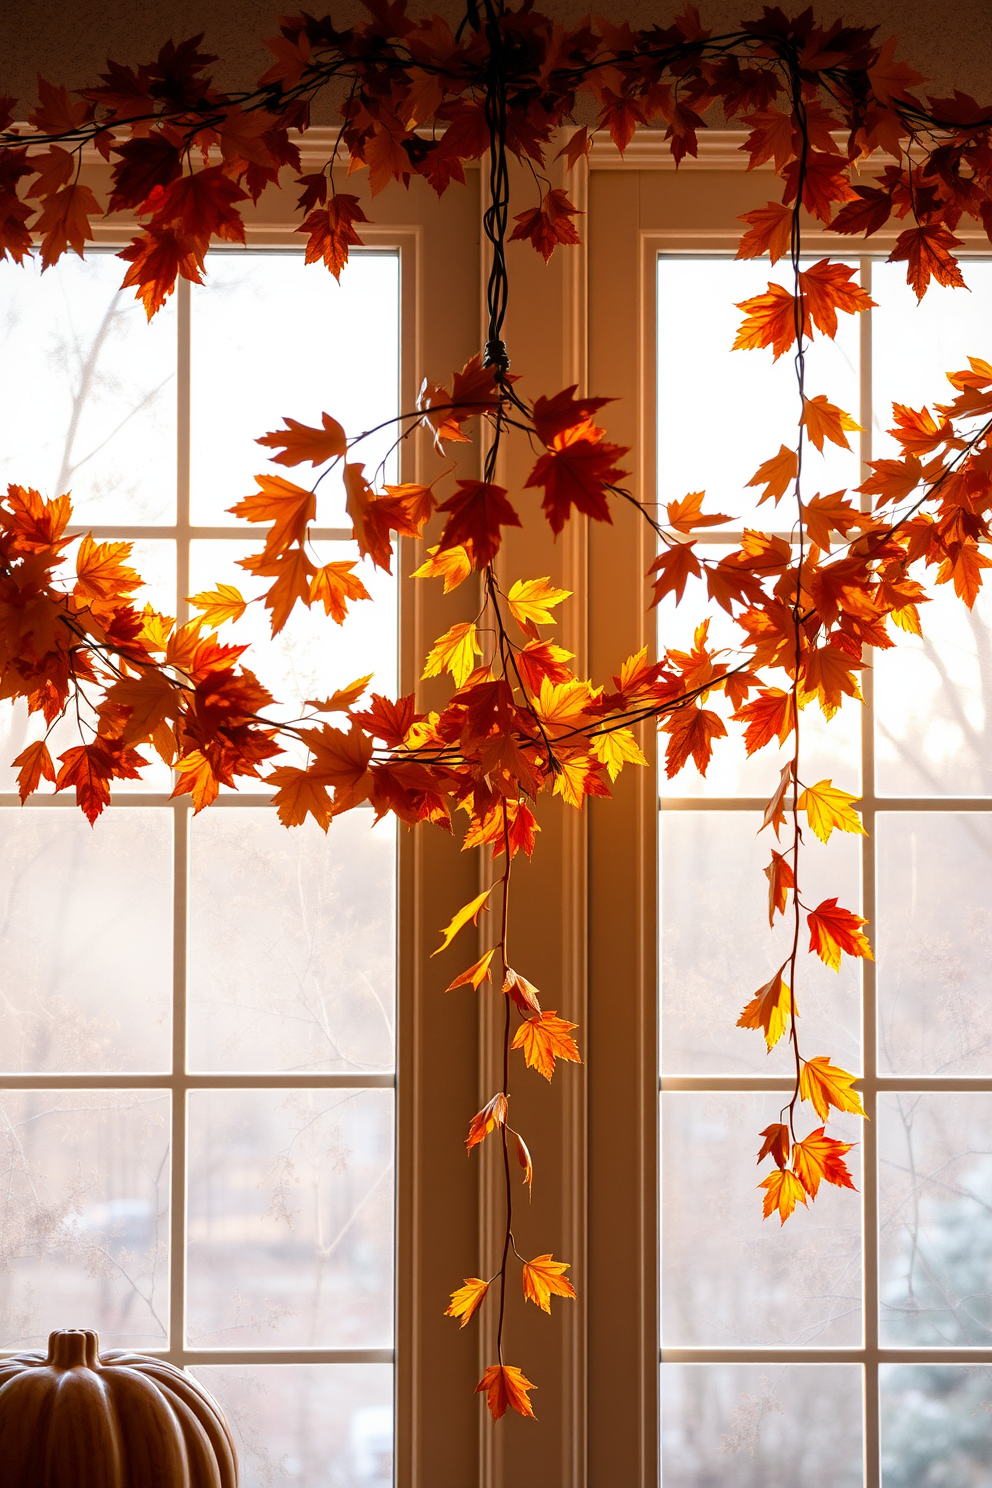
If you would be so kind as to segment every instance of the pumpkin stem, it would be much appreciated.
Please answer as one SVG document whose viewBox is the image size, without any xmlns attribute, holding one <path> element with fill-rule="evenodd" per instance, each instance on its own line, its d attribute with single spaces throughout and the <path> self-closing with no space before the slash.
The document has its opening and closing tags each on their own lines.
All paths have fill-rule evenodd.
<svg viewBox="0 0 992 1488">
<path fill-rule="evenodd" d="M 99 1335 L 93 1330 L 61 1330 L 50 1333 L 47 1363 L 60 1368 L 86 1367 L 91 1368 L 99 1368 Z"/>
</svg>

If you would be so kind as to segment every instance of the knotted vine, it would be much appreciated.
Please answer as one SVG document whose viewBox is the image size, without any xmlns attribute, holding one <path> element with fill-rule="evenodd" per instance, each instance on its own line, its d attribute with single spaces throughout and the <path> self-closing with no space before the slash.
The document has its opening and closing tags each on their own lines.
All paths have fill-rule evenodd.
<svg viewBox="0 0 992 1488">
<path fill-rule="evenodd" d="M 488 164 L 486 345 L 446 386 L 425 380 L 416 406 L 399 415 L 396 440 L 427 433 L 441 457 L 482 426 L 480 477 L 382 486 L 355 457 L 374 430 L 348 434 L 328 410 L 317 428 L 292 419 L 258 437 L 272 466 L 320 470 L 311 487 L 269 469 L 231 510 L 264 530 L 264 548 L 240 561 L 260 587 L 250 600 L 229 584 L 190 597 L 198 617 L 184 624 L 136 602 L 142 587 L 126 544 L 69 539 L 70 496 L 12 484 L 0 507 L 0 698 L 22 700 L 41 728 L 17 761 L 20 795 L 72 788 L 91 823 L 109 802 L 113 781 L 138 777 L 154 750 L 199 811 L 244 776 L 265 779 L 287 827 L 312 817 L 325 832 L 336 816 L 365 802 L 411 826 L 430 823 L 490 853 L 496 878 L 443 929 L 441 951 L 497 897 L 499 931 L 491 948 L 449 984 L 478 992 L 496 971 L 504 1006 L 501 1087 L 469 1122 L 468 1150 L 499 1131 L 505 1193 L 498 1273 L 455 1287 L 447 1312 L 465 1326 L 496 1286 L 496 1352 L 479 1385 L 495 1418 L 509 1407 L 529 1417 L 531 1381 L 504 1358 L 512 1269 L 519 1262 L 524 1298 L 550 1312 L 551 1296 L 574 1296 L 564 1260 L 517 1255 L 512 1224 L 515 1179 L 534 1180 L 528 1143 L 508 1122 L 512 1051 L 546 1078 L 579 1055 L 570 1021 L 550 1009 L 509 955 L 512 860 L 534 851 L 539 798 L 558 795 L 569 808 L 606 795 L 624 765 L 646 763 L 634 728 L 652 723 L 666 736 L 665 771 L 705 770 L 728 726 L 708 701 L 725 697 L 749 755 L 776 743 L 789 750 L 762 824 L 771 834 L 768 918 L 791 917 L 790 953 L 741 1011 L 739 1025 L 791 1043 L 796 1081 L 788 1102 L 762 1134 L 764 1213 L 787 1219 L 826 1183 L 852 1188 L 845 1143 L 825 1134 L 832 1110 L 863 1113 L 852 1075 L 801 1044 L 802 942 L 829 967 L 871 955 L 863 918 L 831 897 L 814 906 L 802 900 L 803 833 L 862 832 L 853 791 L 803 778 L 801 714 L 812 705 L 831 718 L 845 698 L 857 699 L 867 651 L 921 630 L 920 607 L 941 584 L 972 606 L 981 587 L 992 506 L 992 364 L 977 357 L 949 378 L 957 396 L 932 410 L 893 406 L 901 458 L 877 460 L 858 490 L 808 495 L 811 466 L 828 442 L 845 449 L 856 421 L 813 385 L 816 340 L 873 304 L 847 265 L 804 257 L 806 223 L 852 238 L 907 220 L 890 250 L 921 298 L 929 283 L 963 286 L 954 231 L 966 217 L 992 235 L 992 114 L 973 99 L 920 96 L 922 79 L 869 30 L 770 9 L 730 34 L 712 35 L 691 7 L 668 28 L 583 23 L 567 31 L 531 8 L 471 0 L 455 34 L 441 18 L 409 19 L 402 3 L 366 0 L 367 22 L 339 32 L 330 17 L 285 18 L 268 45 L 275 60 L 253 91 L 217 91 L 196 37 L 137 67 L 111 63 L 97 84 L 73 91 L 45 81 L 25 123 L 15 100 L 0 103 L 0 254 L 20 263 L 39 245 L 44 268 L 92 239 L 91 218 L 127 213 L 141 225 L 123 251 L 124 280 L 154 316 L 181 277 L 201 284 L 211 241 L 244 243 L 243 206 L 293 178 L 308 261 L 339 275 L 367 217 L 358 196 L 340 188 L 350 172 L 367 169 L 370 194 L 420 176 L 440 195 L 481 158 Z M 790 537 L 748 529 L 733 552 L 707 558 L 696 535 L 737 515 L 705 510 L 701 491 L 657 509 L 652 494 L 625 486 L 624 455 L 594 420 L 610 400 L 573 387 L 534 397 L 504 344 L 509 240 L 529 241 L 545 257 L 580 241 L 568 192 L 540 172 L 573 170 L 591 148 L 591 129 L 575 121 L 580 101 L 621 151 L 638 128 L 663 130 L 677 162 L 696 151 L 708 114 L 742 129 L 749 167 L 770 166 L 782 197 L 746 213 L 738 258 L 787 259 L 790 277 L 745 302 L 736 347 L 795 359 L 796 435 L 740 482 L 791 513 Z M 390 573 L 398 536 L 429 543 L 416 574 L 452 590 L 476 575 L 480 613 L 439 636 L 425 660 L 424 677 L 450 675 L 452 694 L 440 711 L 370 693 L 364 677 L 288 721 L 245 663 L 236 628 L 250 602 L 266 606 L 276 635 L 298 605 L 320 605 L 336 625 L 368 595 L 354 561 L 316 562 L 311 539 L 323 475 L 340 467 L 360 556 Z M 634 503 L 659 539 L 651 574 L 654 602 L 707 585 L 692 648 L 619 658 L 611 684 L 580 678 L 547 630 L 568 595 L 545 578 L 504 574 L 500 546 L 534 492 L 555 536 L 573 519 L 610 522 L 614 502 Z M 344 90 L 337 141 L 322 170 L 304 174 L 294 137 L 307 131 L 311 105 L 329 85 Z M 537 458 L 522 491 L 512 494 L 495 480 L 502 443 L 526 438 Z M 111 188 L 102 201 L 81 174 L 87 149 L 110 166 Z M 510 159 L 528 164 L 539 199 L 512 203 Z M 707 616 L 720 608 L 738 627 L 734 650 L 710 642 Z M 80 741 L 53 760 L 47 739 L 63 717 L 77 720 Z M 306 746 L 306 764 L 274 763 L 290 744 Z"/>
</svg>

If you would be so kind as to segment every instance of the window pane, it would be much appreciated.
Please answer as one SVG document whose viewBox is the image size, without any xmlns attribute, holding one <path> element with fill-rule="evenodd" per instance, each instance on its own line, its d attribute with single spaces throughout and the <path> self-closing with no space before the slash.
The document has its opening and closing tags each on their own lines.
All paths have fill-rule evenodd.
<svg viewBox="0 0 992 1488">
<path fill-rule="evenodd" d="M 793 932 L 791 921 L 779 919 L 774 932 L 768 928 L 767 885 L 762 871 L 776 842 L 770 831 L 757 835 L 762 817 L 752 812 L 662 812 L 661 847 L 662 1066 L 664 1074 L 737 1073 L 789 1074 L 792 1059 L 784 1039 L 768 1054 L 761 1032 L 735 1027 L 742 1008 L 788 957 Z M 847 1069 L 860 1069 L 860 979 L 858 967 L 847 957 L 839 975 L 805 952 L 808 937 L 804 935 L 796 993 L 803 1047 L 811 1054 L 825 1049 Z M 801 883 L 806 903 L 813 905 L 835 894 L 845 906 L 858 910 L 860 878 L 858 838 L 833 839 L 826 848 L 807 833 L 802 853 Z"/>
<path fill-rule="evenodd" d="M 763 1222 L 755 1160 L 762 1128 L 775 1119 L 784 1094 L 672 1093 L 662 1096 L 662 1342 L 670 1346 L 836 1346 L 861 1343 L 860 1208 L 849 1191 L 821 1189 L 814 1206 L 799 1210 L 783 1227 L 775 1216 Z M 830 1125 L 839 1138 L 857 1143 L 862 1132 L 855 1118 L 842 1117 Z M 859 1151 L 850 1154 L 856 1184 Z"/>
<path fill-rule="evenodd" d="M 854 1365 L 701 1365 L 665 1364 L 662 1369 L 662 1482 L 668 1488 L 801 1488 L 862 1488 L 862 1370 Z"/>
<path fill-rule="evenodd" d="M 98 1329 L 103 1346 L 113 1348 L 162 1348 L 168 1340 L 169 1095 L 153 1091 L 62 1091 L 5 1092 L 0 1100 L 0 1150 L 3 1172 L 0 1206 L 0 1313 L 4 1348 L 43 1348 L 50 1331 L 71 1326 Z"/>
<path fill-rule="evenodd" d="M 992 1480 L 992 1371 L 987 1367 L 924 1365 L 883 1365 L 880 1371 L 882 1488 L 982 1488 Z"/>
<path fill-rule="evenodd" d="M 241 1473 L 241 1488 L 272 1488 L 273 1483 L 296 1482 L 303 1488 L 373 1488 L 392 1483 L 392 1368 L 387 1365 L 289 1365 L 285 1366 L 198 1367 L 193 1373 L 222 1404 L 237 1441 Z"/>
<path fill-rule="evenodd" d="M 773 363 L 770 351 L 731 351 L 744 314 L 734 306 L 749 297 L 765 292 L 770 277 L 787 284 L 790 270 L 784 263 L 771 270 L 761 262 L 659 256 L 658 267 L 658 451 L 659 499 L 663 504 L 704 487 L 708 493 L 707 509 L 732 516 L 734 525 L 791 526 L 793 520 L 768 505 L 758 508 L 760 489 L 746 486 L 758 467 L 794 435 L 798 405 L 793 364 L 788 355 Z M 859 402 L 857 317 L 842 316 L 835 342 L 816 337 L 806 386 L 809 396 L 823 392 L 856 418 Z M 857 455 L 829 444 L 825 456 L 812 451 L 804 483 L 809 494 L 858 484 Z M 705 411 L 700 410 L 699 387 L 707 389 Z"/>
<path fill-rule="evenodd" d="M 388 1346 L 392 1343 L 393 1177 L 393 1095 L 391 1090 L 295 1091 L 193 1091 L 189 1098 L 188 1342 L 194 1346 Z"/>
<path fill-rule="evenodd" d="M 0 811 L 0 1067 L 15 1071 L 139 1071 L 168 1069 L 171 1044 L 169 1021 L 172 979 L 172 812 L 116 808 L 106 812 L 94 830 L 74 808 L 26 808 Z"/>
<path fill-rule="evenodd" d="M 19 268 L 9 261 L 0 265 L 0 394 L 4 411 L 4 447 L 0 454 L 0 483 L 11 481 L 38 488 L 46 497 L 72 490 L 75 521 L 97 524 L 172 523 L 175 519 L 176 459 L 176 319 L 174 299 L 149 323 L 132 290 L 118 290 L 127 267 L 116 255 L 91 251 L 82 261 L 70 253 L 43 274 L 37 258 Z"/>
<path fill-rule="evenodd" d="M 992 1094 L 949 1093 L 945 1094 L 880 1094 L 878 1104 L 881 1334 L 882 1342 L 895 1346 L 974 1345 L 989 1347 L 992 1340 L 992 1273 L 988 1262 L 992 1249 Z"/>
<path fill-rule="evenodd" d="M 206 282 L 192 297 L 191 508 L 193 523 L 212 525 L 233 522 L 225 510 L 255 489 L 254 473 L 268 469 L 267 452 L 254 442 L 264 433 L 280 427 L 285 414 L 314 426 L 326 410 L 352 435 L 395 416 L 398 409 L 399 260 L 397 254 L 354 253 L 339 283 L 320 266 L 305 266 L 303 253 L 222 253 L 212 252 Z M 335 476 L 322 484 L 317 515 L 322 526 L 346 526 L 341 483 Z M 363 461 L 370 473 L 394 445 L 395 431 L 387 428 L 351 457 Z M 305 466 L 296 479 L 307 482 Z"/>
<path fill-rule="evenodd" d="M 362 808 L 333 821 L 326 838 L 314 822 L 287 831 L 270 810 L 216 809 L 192 822 L 189 979 L 190 1067 L 217 1070 L 329 1070 L 356 1073 L 392 1068 L 396 962 L 395 827 L 390 820 L 373 827 L 373 812 Z"/>
<path fill-rule="evenodd" d="M 876 819 L 878 878 L 878 969 L 880 1065 L 883 1071 L 933 1075 L 980 1074 L 992 1070 L 992 999 L 989 995 L 989 967 L 992 962 L 992 819 L 986 813 L 948 814 L 929 812 L 916 814 L 880 814 Z"/>
</svg>

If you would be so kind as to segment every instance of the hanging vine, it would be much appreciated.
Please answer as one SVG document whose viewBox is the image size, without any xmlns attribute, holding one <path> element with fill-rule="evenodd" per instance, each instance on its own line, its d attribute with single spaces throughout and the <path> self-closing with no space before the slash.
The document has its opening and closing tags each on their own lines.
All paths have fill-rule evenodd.
<svg viewBox="0 0 992 1488">
<path fill-rule="evenodd" d="M 542 794 L 579 809 L 587 796 L 605 796 L 624 765 L 646 763 L 633 729 L 651 721 L 666 735 L 665 768 L 670 779 L 691 761 L 703 773 L 727 727 L 708 700 L 726 696 L 749 755 L 776 743 L 790 750 L 762 823 L 786 844 L 769 850 L 769 920 L 791 918 L 790 954 L 741 1011 L 739 1025 L 791 1043 L 796 1083 L 778 1118 L 762 1132 L 764 1211 L 785 1221 L 825 1183 L 852 1188 L 845 1143 L 825 1134 L 832 1109 L 864 1115 L 852 1075 L 800 1046 L 801 940 L 829 967 L 872 955 L 861 917 L 829 897 L 813 907 L 802 900 L 803 833 L 863 832 L 854 795 L 828 781 L 804 782 L 799 723 L 808 705 L 830 717 L 858 691 L 867 647 L 892 647 L 899 631 L 921 633 L 919 607 L 944 583 L 971 607 L 981 587 L 992 502 L 992 364 L 978 359 L 949 377 L 957 397 L 931 410 L 893 406 L 901 458 L 878 460 L 857 492 L 805 495 L 811 451 L 847 444 L 856 422 L 824 393 L 806 391 L 810 343 L 873 304 L 847 265 L 804 257 L 803 230 L 810 217 L 839 235 L 869 237 L 893 219 L 907 222 L 890 253 L 921 298 L 930 283 L 963 286 L 954 231 L 969 216 L 992 237 L 992 114 L 967 96 L 920 99 L 922 79 L 869 30 L 770 9 L 730 34 L 708 33 L 691 7 L 669 28 L 583 23 L 569 31 L 529 7 L 471 1 L 455 34 L 441 18 L 410 19 L 401 3 L 366 0 L 369 21 L 344 31 L 306 14 L 282 21 L 270 68 L 251 92 L 219 93 L 198 36 L 135 68 L 111 62 L 97 85 L 72 92 L 45 81 L 24 125 L 14 100 L 0 100 L 0 254 L 22 263 L 39 239 L 43 268 L 92 239 L 91 218 L 130 212 L 142 227 L 119 257 L 150 318 L 182 279 L 202 284 L 211 241 L 245 242 L 242 209 L 292 173 L 308 260 L 339 276 L 367 218 L 357 196 L 339 189 L 343 175 L 366 169 L 371 193 L 420 175 L 440 194 L 465 179 L 465 164 L 488 157 L 486 346 L 444 387 L 425 380 L 417 405 L 397 419 L 398 441 L 427 430 L 440 456 L 478 419 L 488 428 L 480 479 L 440 475 L 430 484 L 378 485 L 354 456 L 376 430 L 349 435 L 329 412 L 315 428 L 290 419 L 258 438 L 273 466 L 320 469 L 311 487 L 269 470 L 231 511 L 264 529 L 264 546 L 240 563 L 264 588 L 251 602 L 230 584 L 191 597 L 198 617 L 184 625 L 134 601 L 142 586 L 126 543 L 78 542 L 68 578 L 70 498 L 12 484 L 0 507 L 0 698 L 23 700 L 45 730 L 16 760 L 22 802 L 45 782 L 75 794 L 91 823 L 107 805 L 114 780 L 137 778 L 154 750 L 199 811 L 244 776 L 264 778 L 287 827 L 312 817 L 322 829 L 358 804 L 451 832 L 464 812 L 463 848 L 488 847 L 501 873 L 443 929 L 441 951 L 498 895 L 499 938 L 449 986 L 480 988 L 497 970 L 503 993 L 502 1086 L 469 1123 L 468 1150 L 499 1130 L 505 1193 L 499 1272 L 455 1289 L 447 1313 L 466 1325 L 497 1282 L 496 1358 L 478 1385 L 496 1419 L 509 1407 L 529 1417 L 531 1382 L 503 1357 L 510 1267 L 520 1263 L 524 1298 L 550 1312 L 550 1298 L 575 1296 L 562 1260 L 518 1256 L 513 1237 L 514 1164 L 532 1184 L 530 1150 L 508 1121 L 511 1052 L 550 1080 L 559 1060 L 578 1061 L 573 1025 L 550 1010 L 509 956 L 512 859 L 533 853 Z M 542 174 L 554 149 L 570 171 L 591 147 L 591 131 L 573 119 L 582 96 L 621 152 L 638 128 L 662 129 L 677 162 L 695 152 L 709 112 L 747 128 L 741 146 L 751 168 L 771 163 L 782 197 L 745 214 L 738 258 L 788 259 L 792 277 L 745 302 L 736 348 L 794 355 L 797 431 L 747 482 L 776 506 L 792 492 L 792 540 L 748 529 L 736 551 L 707 558 L 695 535 L 731 517 L 705 510 L 702 492 L 669 503 L 662 521 L 650 496 L 625 487 L 624 454 L 593 420 L 609 400 L 566 389 L 530 400 L 517 390 L 503 333 L 510 291 L 506 242 L 529 241 L 544 257 L 579 240 L 574 203 Z M 450 675 L 454 689 L 440 712 L 368 692 L 366 677 L 286 721 L 243 660 L 247 648 L 215 634 L 261 602 L 277 635 L 297 605 L 320 606 L 337 625 L 368 595 L 352 561 L 317 564 L 310 538 L 323 476 L 340 467 L 360 556 L 390 573 L 396 536 L 432 540 L 417 575 L 452 590 L 477 573 L 482 607 L 475 621 L 455 623 L 429 650 L 423 676 Z M 567 594 L 542 577 L 505 582 L 498 563 L 502 537 L 534 490 L 555 536 L 576 516 L 609 523 L 613 502 L 634 503 L 659 539 L 651 574 L 654 604 L 704 578 L 710 602 L 737 625 L 737 649 L 716 648 L 703 613 L 691 649 L 621 659 L 610 688 L 578 677 L 546 630 Z M 322 170 L 305 175 L 293 137 L 307 130 L 312 103 L 330 86 L 345 93 L 336 145 Z M 495 483 L 500 448 L 508 438 L 529 440 L 538 457 L 519 496 Z M 509 157 L 530 164 L 539 200 L 512 213 Z M 83 151 L 93 146 L 111 167 L 112 190 L 103 202 L 82 178 Z M 53 760 L 47 739 L 64 716 L 77 720 L 80 741 Z M 306 764 L 269 763 L 302 742 Z M 800 1133 L 806 1103 L 821 1124 Z"/>
</svg>

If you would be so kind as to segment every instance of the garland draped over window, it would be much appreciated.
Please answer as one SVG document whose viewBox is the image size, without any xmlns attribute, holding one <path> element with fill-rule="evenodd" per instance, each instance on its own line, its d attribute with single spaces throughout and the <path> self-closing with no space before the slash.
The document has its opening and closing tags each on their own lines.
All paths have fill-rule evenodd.
<svg viewBox="0 0 992 1488">
<path fill-rule="evenodd" d="M 243 660 L 248 647 L 216 637 L 249 603 L 229 584 L 190 598 L 198 617 L 185 625 L 134 601 L 143 581 L 129 565 L 130 545 L 81 539 L 69 559 L 71 500 L 11 484 L 0 508 L 0 698 L 20 699 L 52 729 L 68 712 L 81 741 L 53 760 L 43 737 L 16 759 L 22 802 L 45 781 L 75 794 L 91 824 L 107 805 L 114 780 L 138 778 L 150 748 L 171 766 L 199 812 L 242 776 L 267 780 L 287 827 L 313 817 L 321 828 L 361 802 L 406 822 L 462 831 L 462 847 L 490 847 L 494 881 L 444 927 L 441 951 L 493 901 L 494 944 L 447 989 L 498 984 L 504 996 L 502 1086 L 469 1124 L 468 1149 L 493 1136 L 501 1145 L 506 1190 L 499 1272 L 456 1288 L 447 1312 L 464 1326 L 495 1288 L 497 1357 L 478 1385 L 496 1419 L 509 1407 L 531 1417 L 530 1380 L 503 1356 L 511 1260 L 521 1263 L 523 1297 L 550 1312 L 551 1297 L 574 1297 L 563 1260 L 520 1257 L 513 1243 L 514 1194 L 534 1179 L 527 1143 L 510 1123 L 511 1050 L 550 1081 L 558 1062 L 579 1060 L 573 1029 L 513 964 L 509 938 L 512 859 L 534 852 L 538 798 L 557 794 L 570 808 L 604 795 L 624 765 L 646 763 L 633 729 L 652 720 L 665 735 L 669 778 L 691 762 L 703 773 L 726 726 L 706 700 L 725 694 L 750 754 L 776 741 L 791 751 L 767 808 L 769 920 L 790 919 L 790 953 L 743 1009 L 738 1024 L 793 1047 L 796 1085 L 778 1117 L 762 1133 L 764 1212 L 785 1221 L 826 1183 L 853 1188 L 843 1144 L 824 1131 L 832 1108 L 864 1114 L 850 1074 L 802 1046 L 797 1026 L 803 944 L 836 971 L 843 956 L 871 957 L 864 919 L 829 897 L 816 906 L 802 899 L 803 826 L 826 842 L 835 830 L 862 833 L 855 796 L 830 781 L 804 780 L 800 719 L 810 704 L 831 718 L 845 697 L 857 698 L 866 650 L 921 631 L 919 607 L 944 583 L 971 607 L 982 584 L 992 507 L 992 364 L 978 359 L 948 375 L 956 396 L 931 410 L 893 405 L 902 458 L 879 460 L 857 491 L 807 496 L 809 460 L 859 427 L 818 385 L 809 346 L 873 304 L 846 265 L 825 259 L 803 268 L 803 225 L 811 217 L 843 237 L 870 237 L 893 217 L 906 223 L 891 253 L 921 298 L 930 282 L 963 287 L 954 229 L 968 216 L 992 235 L 992 113 L 967 96 L 923 97 L 923 79 L 870 30 L 770 9 L 723 36 L 708 32 L 691 6 L 670 28 L 584 23 L 570 31 L 531 8 L 471 0 L 455 33 L 441 17 L 408 18 L 403 0 L 365 0 L 369 21 L 344 31 L 306 14 L 282 21 L 271 65 L 252 92 L 219 93 L 197 36 L 136 67 L 111 62 L 97 85 L 74 91 L 45 81 L 24 126 L 15 99 L 0 100 L 0 254 L 22 263 L 39 237 L 43 268 L 92 239 L 91 218 L 127 211 L 143 225 L 120 257 L 151 318 L 182 278 L 201 284 L 210 242 L 244 243 L 243 208 L 291 174 L 309 261 L 339 276 L 367 218 L 346 177 L 367 168 L 371 193 L 421 175 L 439 195 L 465 180 L 465 163 L 488 158 L 486 346 L 444 387 L 425 380 L 415 407 L 399 415 L 397 442 L 427 429 L 441 457 L 476 418 L 488 426 L 481 478 L 382 486 L 355 456 L 372 431 L 348 434 L 329 412 L 315 428 L 292 420 L 258 438 L 272 466 L 321 469 L 311 488 L 268 470 L 232 512 L 264 527 L 264 547 L 240 563 L 268 585 L 261 597 L 276 635 L 297 605 L 320 606 L 337 625 L 367 593 L 351 562 L 314 563 L 309 537 L 324 473 L 340 466 L 359 553 L 389 573 L 396 535 L 432 539 L 417 575 L 452 588 L 479 574 L 480 613 L 436 639 L 422 675 L 450 674 L 454 690 L 441 712 L 418 712 L 416 698 L 368 695 L 366 677 L 286 721 Z M 608 399 L 567 388 L 529 400 L 517 388 L 502 332 L 510 292 L 505 243 L 528 239 L 544 258 L 579 241 L 574 204 L 544 173 L 566 125 L 568 171 L 590 150 L 591 135 L 572 115 L 584 97 L 621 152 L 638 128 L 663 129 L 676 161 L 694 153 L 708 116 L 743 124 L 750 168 L 771 163 L 781 197 L 747 214 L 737 257 L 787 260 L 788 280 L 745 302 L 736 347 L 794 359 L 795 425 L 769 433 L 769 457 L 745 483 L 783 512 L 792 540 L 749 529 L 736 551 L 708 558 L 693 534 L 729 520 L 693 492 L 658 515 L 653 500 L 626 487 L 625 454 L 595 421 Z M 715 648 L 701 612 L 691 651 L 627 657 L 606 686 L 577 676 L 547 630 L 568 594 L 539 576 L 505 585 L 497 563 L 504 529 L 530 521 L 535 494 L 555 535 L 576 515 L 608 523 L 615 502 L 632 503 L 658 536 L 653 602 L 705 577 L 710 602 L 737 625 L 737 649 Z M 335 145 L 322 170 L 302 175 L 295 137 L 307 130 L 312 102 L 331 84 L 344 95 Z M 507 439 L 528 440 L 536 460 L 521 492 L 495 483 L 500 449 Z M 80 177 L 85 146 L 111 164 L 112 191 L 103 203 Z M 526 200 L 510 203 L 509 156 L 529 168 Z M 273 764 L 291 739 L 307 746 L 307 765 Z"/>
</svg>

